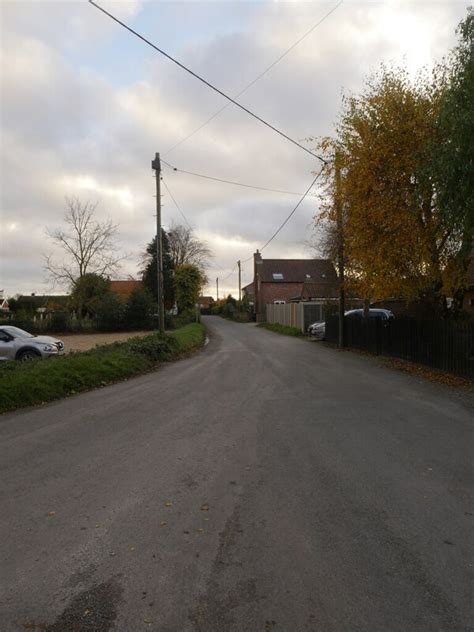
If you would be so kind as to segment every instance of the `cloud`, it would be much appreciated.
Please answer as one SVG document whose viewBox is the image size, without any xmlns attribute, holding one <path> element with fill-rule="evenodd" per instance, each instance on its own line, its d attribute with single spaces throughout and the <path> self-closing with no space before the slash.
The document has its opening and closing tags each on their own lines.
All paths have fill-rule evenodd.
<svg viewBox="0 0 474 632">
<path fill-rule="evenodd" d="M 305 191 L 319 162 L 293 146 L 232 105 L 169 155 L 166 151 L 190 133 L 226 102 L 220 97 L 137 40 L 86 3 L 53 3 L 5 3 L 2 7 L 2 152 L 1 225 L 3 237 L 0 286 L 10 293 L 45 290 L 42 255 L 53 248 L 45 236 L 45 227 L 61 226 L 66 195 L 99 202 L 98 219 L 110 216 L 119 224 L 124 250 L 134 253 L 123 269 L 123 275 L 137 274 L 141 252 L 155 231 L 155 186 L 150 163 L 156 151 L 179 168 L 265 187 Z M 346 3 L 240 98 L 244 104 L 299 141 L 311 135 L 331 134 L 339 110 L 342 91 L 358 91 L 365 76 L 383 61 L 405 63 L 413 72 L 445 54 L 455 41 L 454 29 L 466 10 L 463 4 Z M 107 3 L 111 11 L 159 42 L 164 41 L 178 58 L 231 94 L 238 92 L 329 10 L 329 4 L 295 3 L 235 3 L 215 5 L 159 3 Z M 164 179 L 198 235 L 215 251 L 208 278 L 229 274 L 238 258 L 245 259 L 271 236 L 299 198 L 234 187 L 197 178 L 164 168 Z M 302 242 L 309 236 L 311 219 L 318 211 L 315 199 L 307 199 L 266 252 L 267 256 L 308 256 Z M 167 192 L 163 189 L 163 225 L 183 221 Z M 235 274 L 220 286 L 222 291 L 237 291 Z M 244 280 L 250 281 L 252 261 L 244 265 Z"/>
</svg>

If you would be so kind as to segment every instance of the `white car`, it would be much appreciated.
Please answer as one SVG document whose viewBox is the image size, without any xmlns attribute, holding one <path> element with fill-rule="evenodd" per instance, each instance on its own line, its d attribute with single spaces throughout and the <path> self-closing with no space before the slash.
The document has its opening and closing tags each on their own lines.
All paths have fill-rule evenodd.
<svg viewBox="0 0 474 632">
<path fill-rule="evenodd" d="M 311 324 L 308 328 L 308 334 L 315 339 L 320 340 L 324 340 L 325 336 L 325 323 L 324 321 L 322 322 L 318 322 Z"/>
<path fill-rule="evenodd" d="M 64 354 L 64 344 L 61 340 L 48 336 L 36 336 L 14 326 L 0 326 L 0 360 L 15 360 L 26 361 L 60 355 Z"/>
</svg>

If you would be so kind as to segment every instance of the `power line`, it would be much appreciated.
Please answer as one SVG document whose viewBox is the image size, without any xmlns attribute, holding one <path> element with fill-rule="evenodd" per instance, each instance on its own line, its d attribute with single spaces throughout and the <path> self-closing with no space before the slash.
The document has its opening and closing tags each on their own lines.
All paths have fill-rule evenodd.
<svg viewBox="0 0 474 632">
<path fill-rule="evenodd" d="M 272 188 L 263 187 L 256 185 L 252 185 L 234 181 L 232 181 L 198 173 L 185 170 L 178 168 L 174 166 L 162 159 L 162 163 L 172 169 L 173 171 L 182 173 L 205 179 L 219 182 L 246 188 L 260 190 L 264 191 L 277 193 L 291 195 L 296 195 L 300 196 L 301 193 L 292 191 L 272 189 Z"/>
<path fill-rule="evenodd" d="M 236 99 L 242 95 L 266 74 L 286 56 L 299 44 L 308 36 L 338 8 L 344 1 L 340 0 L 337 4 L 306 32 L 285 51 L 273 62 L 266 68 L 253 80 L 232 98 Z M 186 136 L 176 143 L 164 153 L 165 156 L 172 152 L 179 146 L 188 140 L 229 107 L 230 102 L 228 102 L 218 110 L 204 122 Z"/>
<path fill-rule="evenodd" d="M 238 264 L 236 263 L 230 273 L 223 278 L 219 280 L 222 282 L 226 281 L 235 271 L 236 269 Z"/>
<path fill-rule="evenodd" d="M 191 230 L 193 230 L 192 226 L 191 225 L 187 219 L 184 213 L 178 204 L 170 190 L 165 180 L 163 178 L 163 183 L 176 207 L 186 223 Z"/>
<path fill-rule="evenodd" d="M 311 189 L 317 181 L 321 175 L 324 167 L 323 166 L 314 179 L 311 184 L 298 202 L 294 208 L 277 230 L 272 236 L 260 249 L 261 251 L 268 246 L 271 242 L 279 233 L 288 222 L 293 215 L 306 197 Z"/>
<path fill-rule="evenodd" d="M 302 196 L 296 205 L 275 232 L 265 244 L 260 248 L 260 252 L 268 246 L 284 227 L 288 222 L 294 214 L 304 200 L 308 195 L 310 190 L 315 184 L 321 175 L 324 167 L 318 172 L 318 173 L 308 188 Z M 236 263 L 234 267 L 230 273 L 226 277 L 221 280 L 224 281 L 232 275 L 237 267 L 238 263 Z M 246 259 L 241 260 L 241 264 L 245 263 L 249 261 L 254 257 L 252 255 Z"/>
<path fill-rule="evenodd" d="M 137 37 L 174 63 L 200 81 L 235 105 L 260 122 L 290 142 L 314 157 L 319 159 L 324 165 L 327 162 L 320 156 L 316 154 L 277 128 L 272 125 L 256 114 L 229 96 L 221 90 L 177 60 L 154 44 L 97 4 L 92 0 L 88 2 Z"/>
</svg>

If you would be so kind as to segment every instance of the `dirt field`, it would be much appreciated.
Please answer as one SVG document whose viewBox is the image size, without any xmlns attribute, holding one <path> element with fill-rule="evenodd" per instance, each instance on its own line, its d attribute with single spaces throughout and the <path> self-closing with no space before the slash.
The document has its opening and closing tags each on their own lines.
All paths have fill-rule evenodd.
<svg viewBox="0 0 474 632">
<path fill-rule="evenodd" d="M 131 337 L 150 334 L 150 331 L 137 331 L 133 332 L 113 333 L 82 334 L 68 335 L 57 335 L 64 342 L 66 352 L 77 351 L 84 351 L 93 348 L 97 345 L 111 343 L 115 341 L 126 340 Z"/>
</svg>

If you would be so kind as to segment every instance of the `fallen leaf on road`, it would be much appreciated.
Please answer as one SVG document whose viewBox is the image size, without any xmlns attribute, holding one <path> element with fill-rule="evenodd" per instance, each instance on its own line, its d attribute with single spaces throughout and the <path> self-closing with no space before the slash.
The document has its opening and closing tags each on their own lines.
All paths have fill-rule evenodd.
<svg viewBox="0 0 474 632">
<path fill-rule="evenodd" d="M 201 507 L 201 511 L 208 511 L 209 509 L 209 505 L 207 504 L 203 504 Z"/>
<path fill-rule="evenodd" d="M 55 511 L 51 511 L 47 513 L 47 516 L 53 516 L 57 513 Z"/>
<path fill-rule="evenodd" d="M 160 523 L 160 526 L 166 526 L 167 524 L 168 523 L 164 521 Z"/>
<path fill-rule="evenodd" d="M 166 507 L 170 507 L 172 506 L 172 502 L 168 501 L 166 503 L 165 501 L 165 505 Z"/>
</svg>

